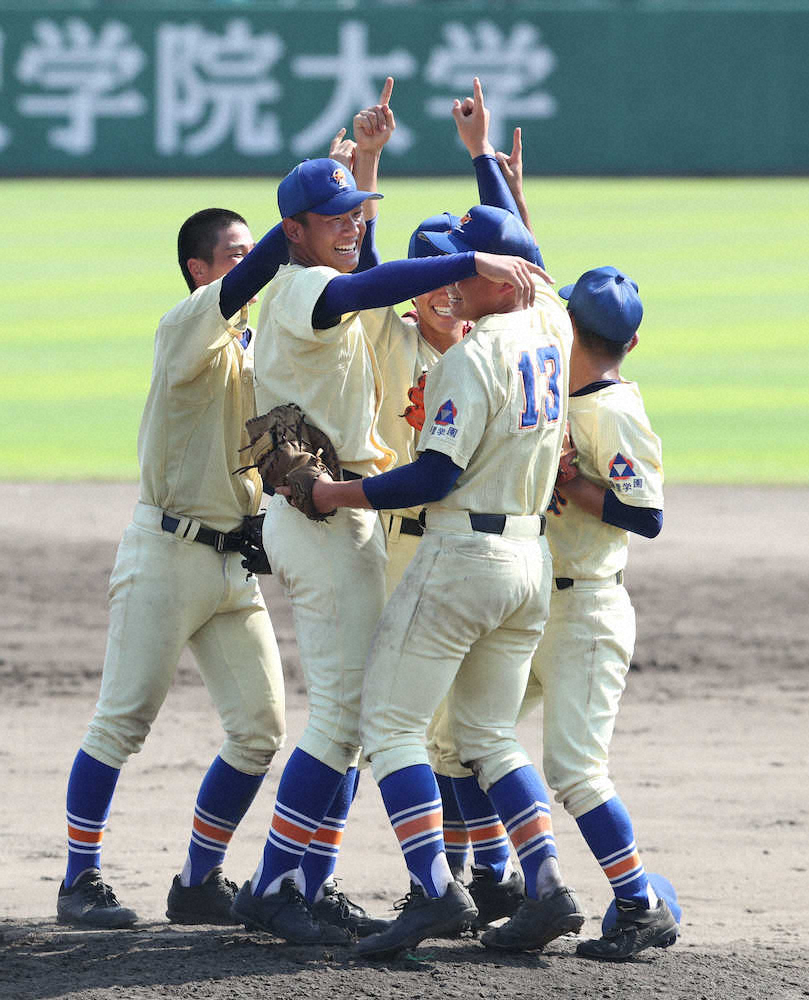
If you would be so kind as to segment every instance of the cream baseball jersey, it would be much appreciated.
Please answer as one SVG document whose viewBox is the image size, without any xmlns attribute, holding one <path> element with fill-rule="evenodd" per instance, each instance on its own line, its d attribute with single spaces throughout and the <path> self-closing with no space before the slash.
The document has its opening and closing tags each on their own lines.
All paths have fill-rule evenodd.
<svg viewBox="0 0 809 1000">
<path fill-rule="evenodd" d="M 344 315 L 338 324 L 328 329 L 313 329 L 311 321 L 314 306 L 327 285 L 339 272 L 326 266 L 306 267 L 290 264 L 282 266 L 266 290 L 258 321 L 255 361 L 255 388 L 257 409 L 261 414 L 285 402 L 295 402 L 302 408 L 308 420 L 329 436 L 343 465 L 358 474 L 374 474 L 390 467 L 395 460 L 395 452 L 385 444 L 376 426 L 382 399 L 381 377 L 372 347 L 364 335 L 362 313 L 354 312 Z"/>
<path fill-rule="evenodd" d="M 140 500 L 147 505 L 194 518 L 221 532 L 235 529 L 247 514 L 256 513 L 261 497 L 261 482 L 255 470 L 232 474 L 241 463 L 239 449 L 248 443 L 244 424 L 255 412 L 253 385 L 253 340 L 244 348 L 240 342 L 247 326 L 247 308 L 230 323 L 222 317 L 219 307 L 221 279 L 197 289 L 162 318 L 156 331 L 152 380 L 139 431 Z"/>
<path fill-rule="evenodd" d="M 463 470 L 451 492 L 434 508 L 526 515 L 545 511 L 555 481 L 566 417 L 572 328 L 565 307 L 552 290 L 538 286 L 535 305 L 529 310 L 483 317 L 463 340 L 448 350 L 428 375 L 425 392 L 426 421 L 419 440 L 418 450 L 435 450 L 444 453 Z"/>
<path fill-rule="evenodd" d="M 570 396 L 568 415 L 573 443 L 577 447 L 580 473 L 602 487 L 613 491 L 622 503 L 632 506 L 663 509 L 663 476 L 661 442 L 651 428 L 638 387 L 634 382 L 620 381 L 585 394 Z M 563 499 L 557 492 L 549 505 L 547 535 L 553 556 L 555 576 L 586 579 L 606 579 L 624 568 L 627 562 L 628 534 L 625 530 L 603 522 Z"/>
</svg>

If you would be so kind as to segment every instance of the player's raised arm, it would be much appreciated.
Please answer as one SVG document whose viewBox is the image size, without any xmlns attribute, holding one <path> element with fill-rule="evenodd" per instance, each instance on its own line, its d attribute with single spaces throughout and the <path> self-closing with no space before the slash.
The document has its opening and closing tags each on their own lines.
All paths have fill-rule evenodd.
<svg viewBox="0 0 809 1000">
<path fill-rule="evenodd" d="M 388 142 L 396 127 L 394 115 L 389 104 L 395 82 L 392 77 L 388 77 L 383 86 L 378 104 L 362 110 L 355 115 L 353 122 L 355 149 L 354 175 L 359 189 L 373 192 L 377 191 L 378 167 L 384 145 Z M 377 201 L 365 201 L 364 208 L 366 222 L 376 217 L 378 210 Z"/>
<path fill-rule="evenodd" d="M 523 171 L 521 127 L 517 126 L 514 130 L 512 152 L 508 155 L 501 151 L 497 151 L 495 155 L 503 177 L 513 197 L 524 225 L 535 236 L 531 224 L 523 187 Z"/>
</svg>

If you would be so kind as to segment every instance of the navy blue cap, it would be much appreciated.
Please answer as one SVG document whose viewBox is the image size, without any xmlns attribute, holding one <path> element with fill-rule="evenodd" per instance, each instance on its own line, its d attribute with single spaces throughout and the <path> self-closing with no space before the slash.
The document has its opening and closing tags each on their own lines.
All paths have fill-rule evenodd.
<svg viewBox="0 0 809 1000">
<path fill-rule="evenodd" d="M 351 211 L 367 199 L 381 199 L 381 194 L 357 190 L 356 183 L 350 171 L 337 161 L 329 158 L 318 158 L 304 161 L 294 168 L 280 183 L 277 192 L 279 210 L 282 218 L 287 218 L 308 210 L 323 215 L 339 215 Z"/>
<path fill-rule="evenodd" d="M 535 241 L 520 219 L 506 210 L 492 206 L 477 205 L 469 210 L 448 233 L 423 232 L 420 238 L 427 240 L 439 250 L 448 254 L 469 251 L 480 251 L 498 254 L 518 256 L 535 263 L 537 249 Z"/>
<path fill-rule="evenodd" d="M 447 212 L 432 216 L 421 222 L 411 236 L 408 249 L 408 258 L 421 258 L 438 255 L 441 253 L 426 237 L 422 238 L 421 233 L 448 233 L 459 224 L 460 218 Z"/>
<path fill-rule="evenodd" d="M 612 266 L 605 266 L 588 271 L 580 277 L 576 283 L 562 287 L 558 292 L 559 296 L 568 300 L 568 309 L 580 326 L 608 340 L 623 344 L 630 341 L 640 325 L 643 315 L 643 308 L 638 292 L 638 286 L 636 282 Z"/>
</svg>

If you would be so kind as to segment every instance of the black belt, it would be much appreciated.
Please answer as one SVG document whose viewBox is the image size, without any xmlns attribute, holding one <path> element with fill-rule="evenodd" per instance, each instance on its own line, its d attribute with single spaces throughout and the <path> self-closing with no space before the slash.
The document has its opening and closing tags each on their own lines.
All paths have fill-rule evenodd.
<svg viewBox="0 0 809 1000">
<path fill-rule="evenodd" d="M 193 540 L 214 547 L 218 553 L 239 551 L 243 542 L 242 532 L 222 533 L 201 525 Z M 180 520 L 163 513 L 161 525 L 163 530 L 172 533 L 176 533 Z M 191 524 L 190 520 L 185 534 L 187 534 Z"/>
<path fill-rule="evenodd" d="M 419 537 L 423 536 L 425 530 L 424 525 L 421 519 L 416 519 L 408 517 L 400 517 L 400 524 L 399 533 L 412 536 Z M 395 515 L 392 515 L 389 522 L 388 531 L 392 529 Z"/>
<path fill-rule="evenodd" d="M 470 512 L 469 516 L 471 526 L 474 531 L 497 534 L 502 535 L 505 529 L 507 516 L 503 514 L 479 514 Z M 546 519 L 544 514 L 539 516 L 541 522 L 539 535 L 545 535 Z"/>
<path fill-rule="evenodd" d="M 342 481 L 350 481 L 359 480 L 365 477 L 361 475 L 346 469 L 342 469 Z"/>
<path fill-rule="evenodd" d="M 555 579 L 557 590 L 562 590 L 574 587 L 576 581 L 571 578 L 560 577 Z M 623 572 L 622 570 L 615 573 L 615 583 L 619 585 L 623 583 Z M 604 583 L 608 583 L 610 578 L 608 578 Z"/>
</svg>

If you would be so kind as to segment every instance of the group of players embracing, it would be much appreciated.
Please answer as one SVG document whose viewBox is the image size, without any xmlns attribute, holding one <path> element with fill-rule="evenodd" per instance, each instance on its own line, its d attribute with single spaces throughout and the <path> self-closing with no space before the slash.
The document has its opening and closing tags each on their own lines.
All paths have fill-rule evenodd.
<svg viewBox="0 0 809 1000">
<path fill-rule="evenodd" d="M 671 883 L 643 868 L 630 818 L 609 777 L 608 750 L 635 640 L 635 615 L 623 583 L 629 532 L 654 538 L 662 526 L 662 455 L 635 384 L 620 378 L 621 362 L 636 345 L 643 311 L 636 282 L 613 266 L 595 267 L 555 293 L 531 228 L 523 191 L 520 129 L 508 156 L 491 147 L 482 85 L 451 107 L 458 134 L 472 158 L 481 202 L 459 217 L 443 210 L 416 226 L 405 259 L 381 263 L 375 245 L 378 163 L 395 126 L 389 77 L 377 104 L 355 115 L 352 141 L 339 132 L 327 157 L 299 163 L 278 185 L 279 222 L 256 245 L 242 216 L 209 208 L 185 221 L 178 236 L 179 263 L 191 294 L 162 318 L 156 332 L 153 376 L 139 434 L 140 492 L 132 521 L 122 537 L 110 583 L 110 625 L 99 702 L 71 771 L 67 793 L 68 865 L 57 903 L 58 920 L 85 927 L 124 928 L 138 920 L 101 878 L 101 841 L 120 768 L 141 747 L 168 691 L 181 651 L 189 645 L 222 720 L 226 739 L 199 787 L 187 857 L 168 894 L 167 917 L 183 924 L 242 924 L 296 944 L 347 945 L 370 958 L 391 958 L 428 938 L 474 934 L 488 948 L 530 952 L 583 927 L 585 912 L 562 876 L 552 828 L 549 792 L 516 735 L 518 719 L 543 703 L 543 770 L 547 784 L 573 818 L 615 892 L 598 938 L 578 942 L 580 956 L 615 961 L 676 941 L 680 911 Z M 284 740 L 284 687 L 278 647 L 255 573 L 270 566 L 290 598 L 309 701 L 309 720 L 280 777 L 269 833 L 254 875 L 240 887 L 223 876 L 224 852 Z M 395 919 L 373 918 L 338 888 L 334 873 L 347 816 L 365 763 L 373 770 L 411 882 Z M 337 462 L 310 485 L 308 518 L 283 484 L 268 497 L 256 468 L 244 463 L 248 420 L 292 402 L 332 444 Z M 248 306 L 266 285 L 255 333 L 248 325 Z M 254 533 L 264 497 L 263 547 Z M 411 300 L 414 310 L 401 315 L 392 307 Z"/>
</svg>

